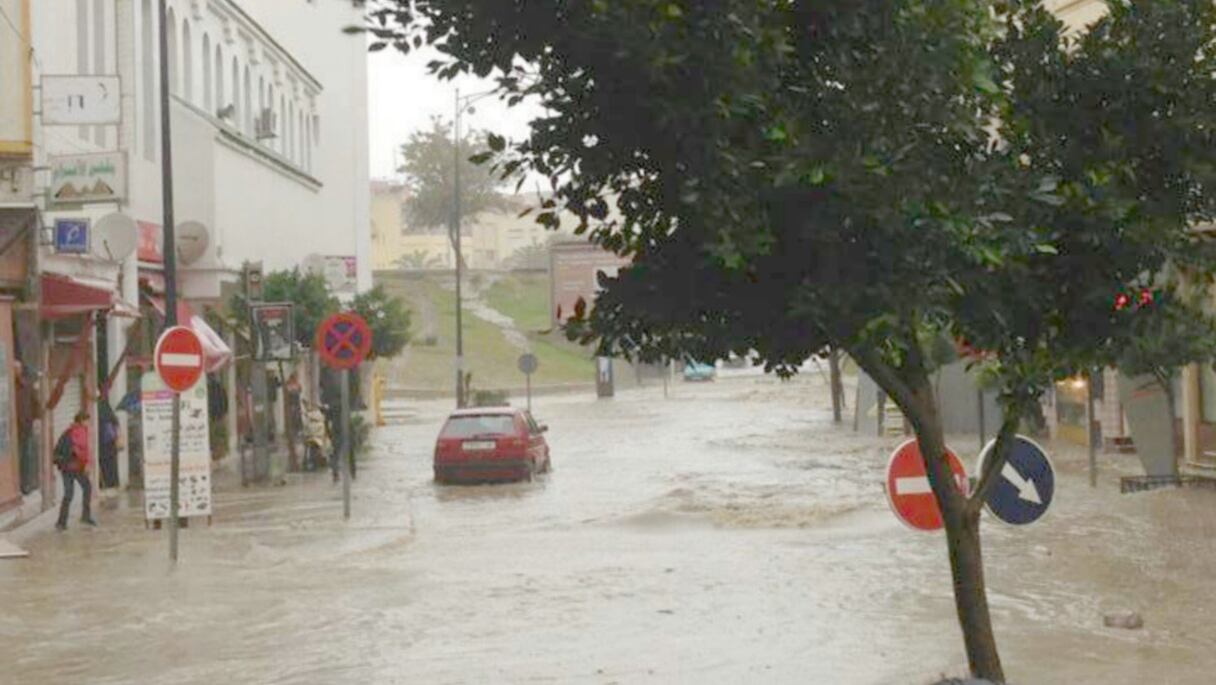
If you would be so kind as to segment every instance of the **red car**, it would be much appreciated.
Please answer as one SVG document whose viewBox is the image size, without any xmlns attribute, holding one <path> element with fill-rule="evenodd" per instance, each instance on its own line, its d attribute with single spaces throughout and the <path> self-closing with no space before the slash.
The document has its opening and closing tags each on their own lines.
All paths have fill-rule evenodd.
<svg viewBox="0 0 1216 685">
<path fill-rule="evenodd" d="M 436 482 L 479 482 L 501 480 L 531 480 L 535 474 L 548 472 L 550 468 L 549 446 L 543 435 L 549 428 L 537 423 L 528 411 L 510 407 L 484 407 L 459 410 L 450 415 L 438 437 L 433 460 L 434 475 Z"/>
</svg>

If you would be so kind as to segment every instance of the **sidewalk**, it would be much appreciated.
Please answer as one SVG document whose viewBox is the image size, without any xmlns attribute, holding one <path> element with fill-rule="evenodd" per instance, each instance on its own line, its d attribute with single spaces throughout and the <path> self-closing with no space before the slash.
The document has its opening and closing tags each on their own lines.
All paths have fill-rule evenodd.
<svg viewBox="0 0 1216 685">
<path fill-rule="evenodd" d="M 282 484 L 241 486 L 240 455 L 231 455 L 212 463 L 213 515 L 209 524 L 207 517 L 192 518 L 183 536 L 194 530 L 232 532 L 238 530 L 250 532 L 290 531 L 335 528 L 342 524 L 341 487 L 333 483 L 329 468 L 307 473 L 287 473 Z M 59 503 L 44 512 L 33 511 L 0 530 L 0 541 L 33 550 L 43 535 L 68 538 L 95 533 L 108 537 L 118 535 L 125 537 L 144 532 L 159 540 L 167 531 L 167 523 L 158 531 L 144 521 L 142 489 L 98 491 L 92 512 L 100 525 L 95 531 L 79 527 L 79 502 L 74 502 L 68 531 L 57 535 L 54 529 Z M 365 483 L 381 478 L 377 466 L 368 455 L 359 461 L 359 471 Z M 352 499 L 362 498 L 361 480 L 355 480 L 352 489 Z"/>
</svg>

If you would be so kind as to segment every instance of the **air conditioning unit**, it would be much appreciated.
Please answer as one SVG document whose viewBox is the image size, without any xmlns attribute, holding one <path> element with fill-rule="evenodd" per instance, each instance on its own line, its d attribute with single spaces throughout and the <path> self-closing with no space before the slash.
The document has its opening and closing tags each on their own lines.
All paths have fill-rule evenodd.
<svg viewBox="0 0 1216 685">
<path fill-rule="evenodd" d="M 255 121 L 255 136 L 257 140 L 271 139 L 277 137 L 277 117 L 274 111 L 265 107 Z"/>
</svg>

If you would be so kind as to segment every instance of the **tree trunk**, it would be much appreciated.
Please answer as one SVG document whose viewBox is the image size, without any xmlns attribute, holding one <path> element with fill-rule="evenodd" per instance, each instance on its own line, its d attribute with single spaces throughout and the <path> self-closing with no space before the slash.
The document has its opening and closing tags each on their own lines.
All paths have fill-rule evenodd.
<svg viewBox="0 0 1216 685">
<path fill-rule="evenodd" d="M 830 388 L 832 399 L 833 421 L 837 424 L 842 423 L 842 411 L 843 389 L 841 377 L 840 360 L 840 351 L 833 347 L 830 352 L 829 361 L 830 381 Z"/>
<path fill-rule="evenodd" d="M 971 672 L 974 677 L 987 679 L 995 683 L 1005 682 L 994 633 L 986 593 L 980 535 L 980 511 L 978 507 L 968 507 L 967 497 L 957 489 L 945 453 L 944 433 L 928 376 L 924 375 L 914 386 L 912 407 L 902 407 L 914 426 L 929 477 L 941 511 L 946 533 L 956 608 Z"/>
</svg>

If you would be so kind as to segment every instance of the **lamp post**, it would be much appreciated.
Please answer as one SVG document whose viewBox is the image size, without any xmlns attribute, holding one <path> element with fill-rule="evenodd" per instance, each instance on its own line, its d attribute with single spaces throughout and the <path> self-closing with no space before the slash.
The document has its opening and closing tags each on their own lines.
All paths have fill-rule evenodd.
<svg viewBox="0 0 1216 685">
<path fill-rule="evenodd" d="M 454 118 L 453 137 L 454 155 L 452 217 L 451 222 L 452 240 L 455 254 L 456 308 L 455 314 L 456 326 L 456 358 L 455 367 L 457 408 L 464 408 L 468 400 L 465 396 L 462 315 L 462 280 L 463 264 L 461 244 L 462 195 L 460 170 L 461 166 L 461 115 L 466 108 L 470 108 L 473 103 L 498 92 L 493 90 L 470 94 L 462 97 L 457 87 L 454 99 Z"/>
</svg>

